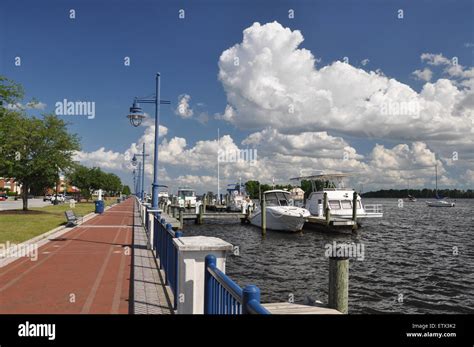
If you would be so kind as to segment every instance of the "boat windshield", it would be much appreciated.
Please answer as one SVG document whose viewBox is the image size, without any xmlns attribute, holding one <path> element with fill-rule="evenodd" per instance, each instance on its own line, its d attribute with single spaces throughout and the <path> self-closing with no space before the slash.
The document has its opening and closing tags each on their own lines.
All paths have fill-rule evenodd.
<svg viewBox="0 0 474 347">
<path fill-rule="evenodd" d="M 183 191 L 179 191 L 178 193 L 179 197 L 193 197 L 195 196 L 194 191 L 189 190 L 185 190 Z"/>
<path fill-rule="evenodd" d="M 267 207 L 268 206 L 289 206 L 289 193 L 277 192 L 271 192 L 273 193 L 269 193 L 265 194 L 265 199 Z"/>
</svg>

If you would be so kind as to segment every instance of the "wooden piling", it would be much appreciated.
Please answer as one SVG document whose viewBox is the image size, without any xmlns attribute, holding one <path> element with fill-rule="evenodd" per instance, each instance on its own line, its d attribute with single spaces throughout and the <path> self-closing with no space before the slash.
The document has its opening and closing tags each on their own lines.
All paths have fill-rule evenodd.
<svg viewBox="0 0 474 347">
<path fill-rule="evenodd" d="M 353 227 L 352 225 L 352 230 L 356 230 L 358 229 L 357 220 L 357 192 L 354 191 L 353 196 L 353 206 L 352 215 L 352 219 L 354 222 Z"/>
<path fill-rule="evenodd" d="M 199 211 L 197 221 L 199 225 L 203 224 L 203 206 L 201 203 L 199 206 Z"/>
<path fill-rule="evenodd" d="M 265 236 L 266 232 L 266 204 L 265 197 L 263 194 L 261 202 L 261 222 L 262 236 Z"/>
<path fill-rule="evenodd" d="M 325 191 L 323 201 L 323 208 L 324 214 L 326 221 L 326 225 L 329 225 L 330 223 L 330 211 L 329 206 L 327 193 Z"/>
<path fill-rule="evenodd" d="M 183 229 L 184 225 L 184 221 L 183 210 L 182 208 L 179 208 L 179 215 L 180 229 Z"/>
<path fill-rule="evenodd" d="M 176 218 L 176 206 L 172 206 L 172 217 L 175 218 Z"/>
<path fill-rule="evenodd" d="M 349 258 L 329 257 L 329 288 L 328 305 L 329 307 L 337 310 L 342 313 L 347 314 L 348 312 L 348 300 L 349 278 Z"/>
<path fill-rule="evenodd" d="M 207 197 L 208 197 L 206 193 L 203 198 L 203 211 L 204 209 L 203 213 L 206 213 Z"/>
</svg>

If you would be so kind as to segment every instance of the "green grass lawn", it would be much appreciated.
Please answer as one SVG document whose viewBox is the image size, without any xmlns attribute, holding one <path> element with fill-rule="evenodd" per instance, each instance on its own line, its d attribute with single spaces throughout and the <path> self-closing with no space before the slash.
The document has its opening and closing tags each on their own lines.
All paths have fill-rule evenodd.
<svg viewBox="0 0 474 347">
<path fill-rule="evenodd" d="M 19 210 L 0 211 L 0 244 L 9 241 L 12 243 L 20 243 L 53 229 L 66 223 L 66 219 L 64 213 L 67 210 L 73 210 L 76 215 L 83 216 L 94 211 L 95 205 L 92 203 L 76 203 L 74 208 L 71 208 L 68 203 L 64 204 L 47 206 L 40 208 L 32 208 L 26 212 Z M 116 199 L 111 200 L 106 200 L 106 206 L 113 204 Z"/>
</svg>

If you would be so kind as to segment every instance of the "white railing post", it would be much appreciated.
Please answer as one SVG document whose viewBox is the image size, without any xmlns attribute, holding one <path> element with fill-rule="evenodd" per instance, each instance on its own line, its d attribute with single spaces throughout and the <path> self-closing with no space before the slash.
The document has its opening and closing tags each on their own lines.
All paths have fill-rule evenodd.
<svg viewBox="0 0 474 347">
<path fill-rule="evenodd" d="M 183 237 L 173 239 L 174 246 L 177 248 L 178 254 L 177 303 L 177 314 L 204 314 L 204 291 L 205 257 L 209 254 L 213 254 L 217 260 L 216 264 L 218 269 L 225 273 L 226 253 L 232 251 L 233 245 L 219 238 L 214 237 L 197 236 Z"/>
</svg>

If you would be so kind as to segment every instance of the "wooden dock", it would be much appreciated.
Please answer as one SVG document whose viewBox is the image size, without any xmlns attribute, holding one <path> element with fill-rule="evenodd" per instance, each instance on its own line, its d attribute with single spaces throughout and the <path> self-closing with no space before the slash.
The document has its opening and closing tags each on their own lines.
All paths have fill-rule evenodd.
<svg viewBox="0 0 474 347">
<path fill-rule="evenodd" d="M 282 303 L 272 303 L 262 304 L 262 306 L 266 308 L 271 314 L 324 314 L 322 315 L 331 314 L 342 314 L 342 313 L 334 309 L 322 307 L 306 305 L 284 302 Z"/>
</svg>

